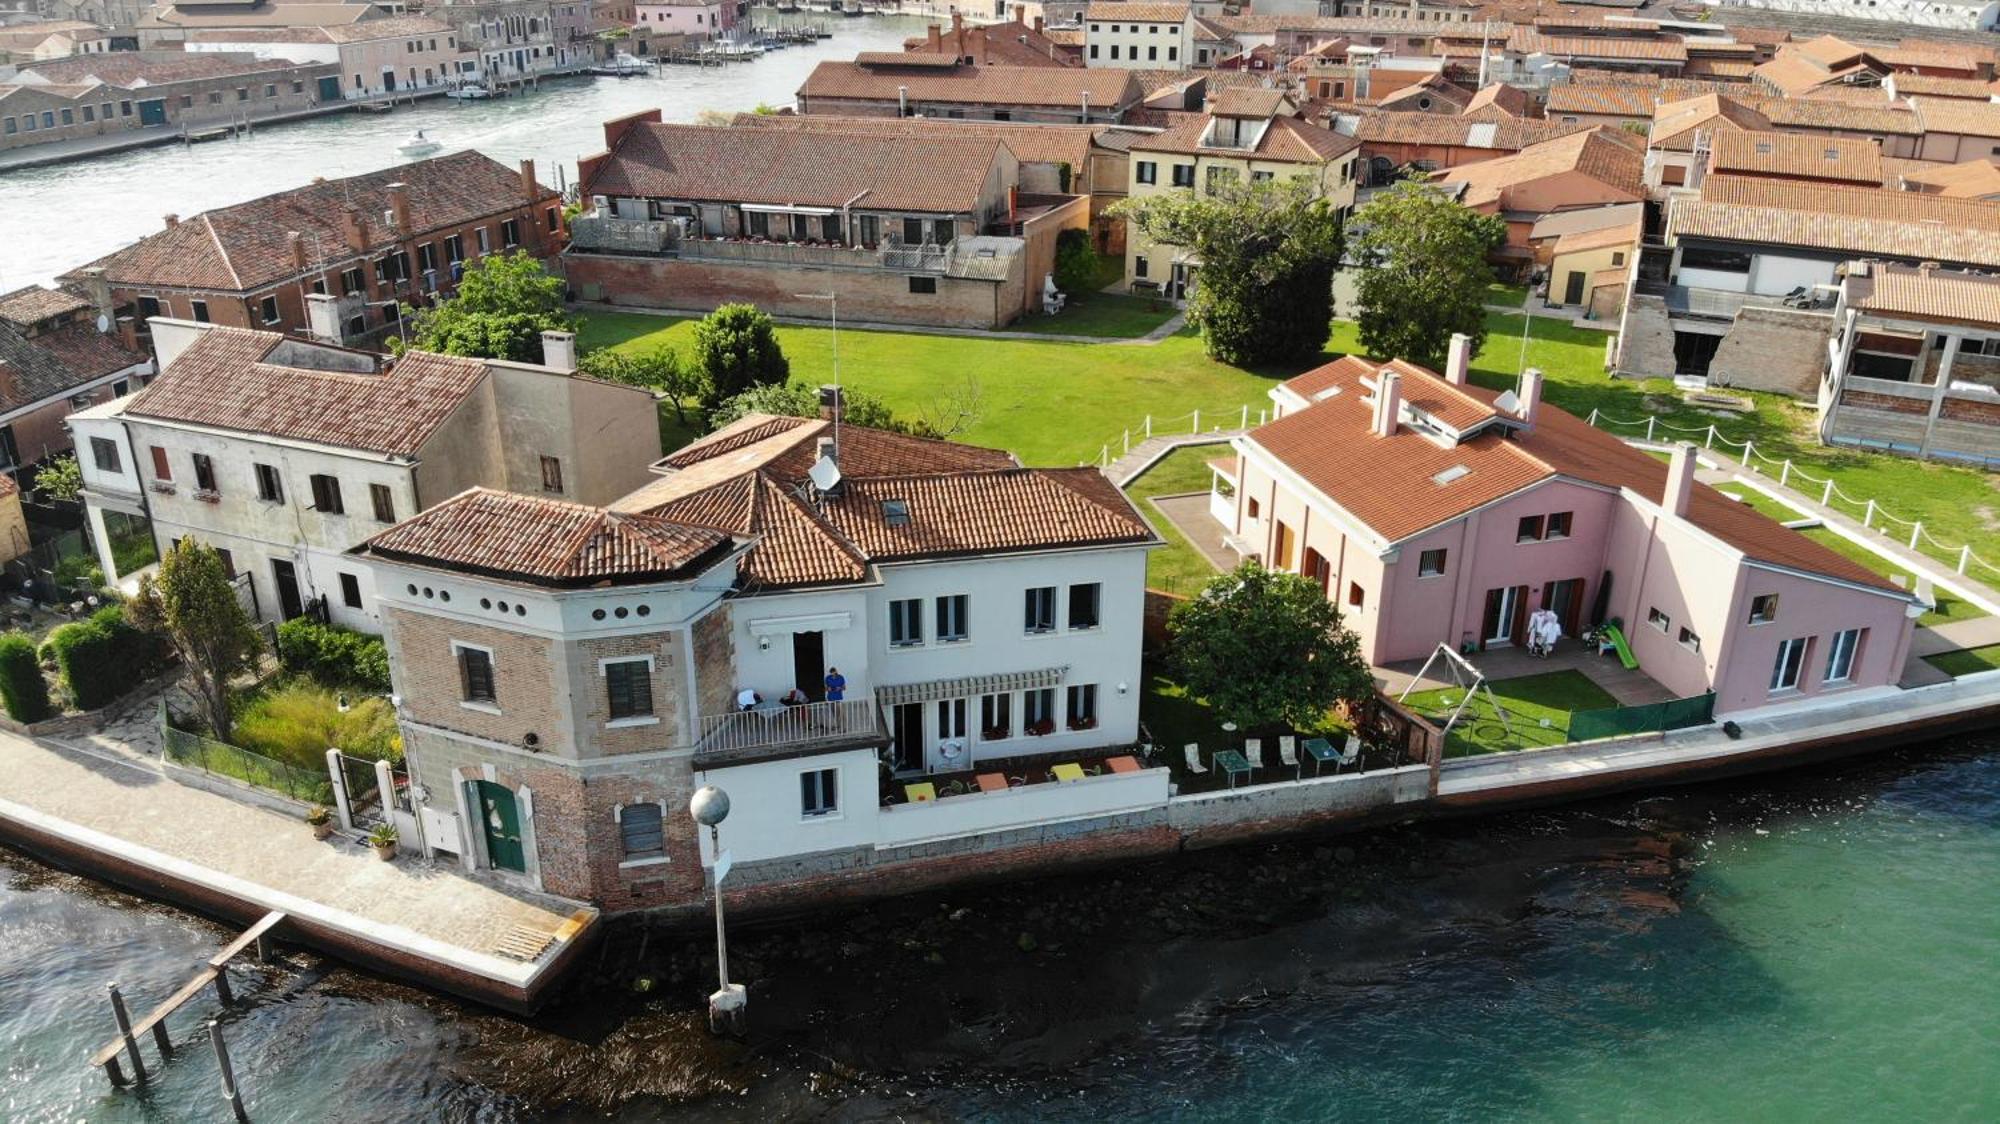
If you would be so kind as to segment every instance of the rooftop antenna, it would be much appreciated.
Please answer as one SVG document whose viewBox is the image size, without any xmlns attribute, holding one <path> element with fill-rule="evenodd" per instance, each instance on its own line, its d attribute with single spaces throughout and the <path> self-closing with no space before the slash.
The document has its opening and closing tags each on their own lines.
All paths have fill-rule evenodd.
<svg viewBox="0 0 2000 1124">
<path fill-rule="evenodd" d="M 837 292 L 830 290 L 823 293 L 794 293 L 796 299 L 829 301 L 830 311 L 833 384 L 838 396 L 841 386 L 838 346 Z M 844 395 L 837 402 L 833 415 L 833 434 L 834 450 L 837 457 L 839 448 L 839 431 L 844 408 Z"/>
</svg>

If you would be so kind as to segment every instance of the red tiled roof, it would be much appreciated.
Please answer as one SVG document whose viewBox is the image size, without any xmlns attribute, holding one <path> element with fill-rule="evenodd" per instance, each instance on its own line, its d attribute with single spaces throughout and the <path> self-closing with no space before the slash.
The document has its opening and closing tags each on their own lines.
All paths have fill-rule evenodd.
<svg viewBox="0 0 2000 1124">
<path fill-rule="evenodd" d="M 90 303 L 74 293 L 63 290 L 34 285 L 0 295 L 0 319 L 25 328 L 55 317 L 89 308 Z"/>
<path fill-rule="evenodd" d="M 123 411 L 129 417 L 178 422 L 400 456 L 413 456 L 487 373 L 485 361 L 410 351 L 379 373 L 324 371 L 264 362 L 285 337 L 275 333 L 212 326 L 191 343 L 147 388 L 128 400 Z"/>
<path fill-rule="evenodd" d="M 1253 150 L 1224 146 L 1205 145 L 1201 143 L 1208 130 L 1211 118 L 1203 115 L 1183 121 L 1158 134 L 1133 142 L 1129 151 L 1232 156 L 1276 162 L 1319 164 L 1357 148 L 1359 141 L 1295 118 L 1283 117 L 1271 118 Z"/>
<path fill-rule="evenodd" d="M 1581 85 L 1572 83 L 1550 87 L 1545 110 L 1551 117 L 1565 113 L 1618 116 L 1642 119 L 1652 117 L 1657 94 L 1655 89 L 1643 86 Z"/>
<path fill-rule="evenodd" d="M 797 91 L 799 98 L 848 99 L 895 103 L 904 87 L 911 102 L 995 106 L 1042 106 L 1079 107 L 1087 95 L 1091 106 L 1109 112 L 1138 100 L 1139 90 L 1131 72 L 1098 68 L 970 66 L 943 69 L 829 60 L 820 63 Z"/>
<path fill-rule="evenodd" d="M 1432 178 L 1439 182 L 1465 185 L 1462 201 L 1468 206 L 1505 203 L 1511 192 L 1542 179 L 1569 173 L 1579 173 L 1636 199 L 1643 196 L 1643 155 L 1618 139 L 1612 138 L 1602 126 L 1584 132 L 1534 145 L 1513 154 L 1435 172 Z"/>
<path fill-rule="evenodd" d="M 621 513 L 564 501 L 474 487 L 367 540 L 358 551 L 387 559 L 555 586 L 586 586 L 615 581 L 660 580 L 688 576 L 727 553 L 734 540 L 717 530 L 684 526 L 647 514 Z"/>
<path fill-rule="evenodd" d="M 1790 176 L 1842 180 L 1874 186 L 1884 182 L 1880 148 L 1869 141 L 1819 135 L 1761 132 L 1757 133 L 1718 131 L 1712 139 L 1712 168 L 1713 172 L 1771 176 Z"/>
</svg>

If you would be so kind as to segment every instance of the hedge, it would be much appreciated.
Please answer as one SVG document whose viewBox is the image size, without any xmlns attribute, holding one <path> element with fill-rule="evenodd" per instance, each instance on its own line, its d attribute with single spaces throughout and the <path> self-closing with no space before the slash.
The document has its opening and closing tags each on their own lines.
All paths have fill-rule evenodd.
<svg viewBox="0 0 2000 1124">
<path fill-rule="evenodd" d="M 10 632 L 0 636 L 0 697 L 9 716 L 21 723 L 32 723 L 49 717 L 52 711 L 47 684 L 39 665 L 36 647 L 31 638 L 21 632 Z"/>
<path fill-rule="evenodd" d="M 61 626 L 52 633 L 46 644 L 60 672 L 64 685 L 79 710 L 92 710 L 104 706 L 146 679 L 163 662 L 165 651 L 159 638 L 137 629 L 126 620 L 121 606 L 111 605 L 100 609 L 87 619 Z"/>
<path fill-rule="evenodd" d="M 386 646 L 380 638 L 300 617 L 285 622 L 277 628 L 277 647 L 279 659 L 286 670 L 296 674 L 305 674 L 324 684 L 346 685 L 377 692 L 388 692 L 391 686 Z"/>
</svg>

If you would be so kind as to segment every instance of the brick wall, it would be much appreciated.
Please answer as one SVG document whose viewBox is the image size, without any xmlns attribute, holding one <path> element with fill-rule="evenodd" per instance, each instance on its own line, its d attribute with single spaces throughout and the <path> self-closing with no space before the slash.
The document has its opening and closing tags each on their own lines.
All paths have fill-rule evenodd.
<svg viewBox="0 0 2000 1124">
<path fill-rule="evenodd" d="M 383 603 L 385 626 L 393 631 L 399 686 L 406 710 L 414 721 L 519 746 L 528 731 L 539 735 L 541 751 L 570 756 L 575 754 L 563 708 L 568 690 L 557 679 L 562 666 L 552 641 L 483 625 L 417 613 Z M 462 686 L 453 640 L 493 649 L 498 715 L 461 706 Z"/>
<path fill-rule="evenodd" d="M 1994 425 L 2000 425 L 2000 403 L 1950 397 L 1946 398 L 1940 415 L 1948 419 Z"/>
<path fill-rule="evenodd" d="M 1663 297 L 1634 293 L 1627 307 L 1620 336 L 1616 367 L 1616 374 L 1631 377 L 1672 377 L 1675 373 L 1674 334 Z"/>
<path fill-rule="evenodd" d="M 1928 415 L 1929 400 L 1848 389 L 1842 393 L 1841 405 L 1903 414 Z"/>
<path fill-rule="evenodd" d="M 826 316 L 825 302 L 801 299 L 796 294 L 839 289 L 842 317 L 864 322 L 976 328 L 997 328 L 1020 314 L 1019 298 L 1005 304 L 997 283 L 934 275 L 936 293 L 911 293 L 909 274 L 877 269 L 834 269 L 803 266 L 741 265 L 720 262 L 568 253 L 561 259 L 571 286 L 582 299 L 632 307 L 708 311 L 730 302 L 750 302 L 773 314 L 817 319 Z M 1009 277 L 1018 286 L 1023 272 L 1018 263 Z"/>
<path fill-rule="evenodd" d="M 577 641 L 569 650 L 570 681 L 577 685 L 574 704 L 579 722 L 579 756 L 587 757 L 665 750 L 677 740 L 678 723 L 683 712 L 684 678 L 679 660 L 680 642 L 679 634 L 669 632 Z M 655 724 L 605 728 L 610 720 L 608 684 L 599 664 L 604 659 L 652 656 L 651 697 Z"/>
<path fill-rule="evenodd" d="M 735 659 L 731 632 L 732 606 L 724 604 L 695 623 L 693 631 L 693 645 L 697 690 L 694 728 L 698 731 L 700 716 L 722 714 L 732 709 L 737 688 L 734 682 Z"/>
<path fill-rule="evenodd" d="M 1954 382 L 1972 382 L 1990 386 L 2000 386 L 2000 356 L 1988 356 L 1972 354 L 1962 350 L 1954 359 L 1950 375 Z M 1942 345 L 1931 351 L 1926 361 L 1923 381 L 1934 382 L 1942 360 Z"/>
<path fill-rule="evenodd" d="M 1714 385 L 1790 394 L 1802 398 L 1816 394 L 1832 323 L 1831 314 L 1748 307 L 1743 308 L 1718 347 L 1708 370 Z"/>
</svg>

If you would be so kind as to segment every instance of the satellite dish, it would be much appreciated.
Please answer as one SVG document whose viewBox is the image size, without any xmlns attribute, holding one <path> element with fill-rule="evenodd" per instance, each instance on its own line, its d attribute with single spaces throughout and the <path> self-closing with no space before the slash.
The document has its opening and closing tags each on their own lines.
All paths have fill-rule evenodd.
<svg viewBox="0 0 2000 1124">
<path fill-rule="evenodd" d="M 1508 390 L 1499 395 L 1494 401 L 1493 406 L 1496 411 L 1505 414 L 1516 414 L 1520 407 L 1520 400 L 1513 390 Z"/>
<path fill-rule="evenodd" d="M 96 324 L 97 328 L 100 333 L 108 333 L 111 327 L 111 323 L 110 319 L 107 315 L 100 313 L 96 319 Z"/>
<path fill-rule="evenodd" d="M 829 493 L 838 486 L 842 479 L 839 469 L 831 457 L 823 456 L 809 469 L 809 477 L 814 486 L 822 493 Z"/>
</svg>

